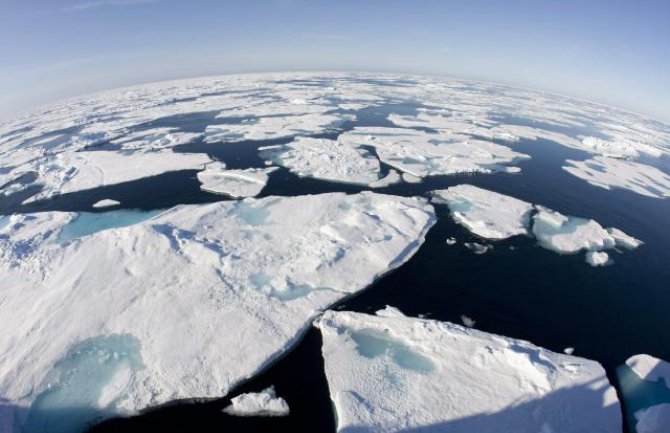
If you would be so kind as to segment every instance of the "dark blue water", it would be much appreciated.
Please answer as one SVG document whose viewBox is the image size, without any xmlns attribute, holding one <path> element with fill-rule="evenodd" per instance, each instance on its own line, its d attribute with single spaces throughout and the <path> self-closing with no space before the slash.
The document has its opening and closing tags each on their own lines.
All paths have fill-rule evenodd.
<svg viewBox="0 0 670 433">
<path fill-rule="evenodd" d="M 633 354 L 646 353 L 670 360 L 670 317 L 667 313 L 670 297 L 666 282 L 670 281 L 670 223 L 670 200 L 656 200 L 621 190 L 609 191 L 592 186 L 560 169 L 564 159 L 588 159 L 588 154 L 544 140 L 506 144 L 533 157 L 521 164 L 521 174 L 481 174 L 431 177 L 420 183 L 394 185 L 375 191 L 403 196 L 426 195 L 430 191 L 464 183 L 468 183 L 549 207 L 565 214 L 593 218 L 605 226 L 614 226 L 646 242 L 640 249 L 612 254 L 615 265 L 597 269 L 587 265 L 582 254 L 562 256 L 541 248 L 530 238 L 518 237 L 494 243 L 494 249 L 483 255 L 475 255 L 461 243 L 482 241 L 451 220 L 446 206 L 437 206 L 438 222 L 429 232 L 424 245 L 408 263 L 336 308 L 371 313 L 389 304 L 412 316 L 422 315 L 439 320 L 458 322 L 463 314 L 475 319 L 477 329 L 522 339 L 561 353 L 565 347 L 574 347 L 576 355 L 601 361 L 613 383 L 615 368 Z M 317 432 L 333 431 L 335 424 L 320 352 L 320 334 L 311 329 L 295 349 L 260 375 L 218 400 L 198 403 L 177 402 L 131 418 L 108 420 L 90 430 L 94 432 L 131 431 L 264 431 L 272 429 Z M 29 193 L 0 199 L 0 214 L 54 210 L 103 212 L 90 207 L 103 197 L 120 201 L 123 208 L 160 209 L 183 203 L 204 203 L 226 199 L 200 190 L 195 171 L 181 171 L 121 184 L 72 193 L 29 205 L 19 204 Z M 220 413 L 232 397 L 243 392 L 258 391 L 272 384 L 290 405 L 291 415 L 284 418 L 238 418 Z M 221 145 L 197 142 L 174 149 L 180 152 L 204 152 L 233 168 L 264 167 L 256 148 L 291 141 L 286 138 L 256 142 L 250 141 Z M 273 173 L 261 196 L 292 196 L 339 191 L 355 194 L 368 188 L 299 177 L 282 168 Z M 413 114 L 420 104 L 396 101 L 385 106 L 356 111 L 357 119 L 319 136 L 331 138 L 356 126 L 393 126 L 386 118 L 390 113 Z M 208 112 L 162 118 L 139 126 L 137 130 L 168 126 L 191 132 L 202 132 L 207 125 L 236 119 L 214 119 L 215 113 Z M 454 236 L 460 243 L 449 247 L 444 241 Z"/>
</svg>

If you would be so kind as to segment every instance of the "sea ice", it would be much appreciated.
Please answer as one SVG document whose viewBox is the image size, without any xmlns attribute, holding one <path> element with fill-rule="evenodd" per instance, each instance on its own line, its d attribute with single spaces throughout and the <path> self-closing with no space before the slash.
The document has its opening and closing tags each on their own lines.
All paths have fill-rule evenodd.
<svg viewBox="0 0 670 433">
<path fill-rule="evenodd" d="M 223 409 L 223 413 L 236 416 L 285 416 L 289 415 L 290 411 L 288 404 L 283 398 L 277 396 L 273 386 L 257 393 L 250 393 L 242 394 L 232 399 L 230 405 Z"/>
<path fill-rule="evenodd" d="M 585 258 L 587 263 L 594 267 L 603 266 L 611 263 L 609 256 L 606 252 L 594 251 L 587 251 Z"/>
<path fill-rule="evenodd" d="M 56 430 L 81 431 L 89 423 L 114 414 L 127 414 L 176 399 L 220 397 L 285 353 L 322 309 L 372 284 L 376 278 L 406 262 L 418 249 L 436 217 L 426 199 L 391 196 L 365 192 L 353 195 L 338 193 L 286 198 L 278 197 L 177 206 L 149 220 L 126 227 L 99 231 L 58 245 L 54 240 L 75 215 L 55 212 L 15 216 L 0 231 L 0 272 L 3 282 L 0 316 L 6 325 L 0 335 L 0 399 L 0 431 L 19 432 L 26 424 L 50 427 L 55 407 L 64 408 Z M 109 356 L 120 361 L 93 363 L 99 353 L 104 361 Z M 68 416 L 67 408 L 75 404 L 78 416 Z"/>
<path fill-rule="evenodd" d="M 560 432 L 569 433 L 592 432 L 621 433 L 621 414 L 616 392 L 609 383 L 603 368 L 595 361 L 551 352 L 524 341 L 503 337 L 449 323 L 393 315 L 373 316 L 361 313 L 328 311 L 315 322 L 323 336 L 323 352 L 326 376 L 336 413 L 338 431 L 398 432 L 402 431 L 482 433 L 517 432 Z"/>
<path fill-rule="evenodd" d="M 443 190 L 438 190 L 431 193 L 433 203 L 448 204 L 453 219 L 473 233 L 487 239 L 498 240 L 521 234 L 528 234 L 530 219 L 533 208 L 531 204 L 512 197 L 486 190 L 470 185 L 462 184 Z"/>
<path fill-rule="evenodd" d="M 300 137 L 285 145 L 260 148 L 261 156 L 265 159 L 273 163 L 287 168 L 292 172 L 301 177 L 310 177 L 332 181 L 368 185 L 381 181 L 380 164 L 378 158 L 368 150 L 345 142 L 319 138 Z"/>
<path fill-rule="evenodd" d="M 198 179 L 201 184 L 201 189 L 205 191 L 229 196 L 234 198 L 251 197 L 258 195 L 266 185 L 270 174 L 277 169 L 277 167 L 265 168 L 255 168 L 235 170 L 227 170 L 224 163 L 216 162 L 207 165 L 205 169 L 197 174 Z"/>
<path fill-rule="evenodd" d="M 646 354 L 640 354 L 629 358 L 624 365 L 618 367 L 616 373 L 620 388 L 625 410 L 626 419 L 631 432 L 642 433 L 658 433 L 670 431 L 670 363 Z"/>
<path fill-rule="evenodd" d="M 470 138 L 466 136 L 448 136 L 409 129 L 373 127 L 360 127 L 340 135 L 337 140 L 352 147 L 372 146 L 376 151 L 381 161 L 404 173 L 420 178 L 429 176 L 476 172 L 488 173 L 496 171 L 508 171 L 508 165 L 530 157 L 527 155 L 512 151 L 510 148 L 487 141 Z"/>
<path fill-rule="evenodd" d="M 484 254 L 494 247 L 491 245 L 486 245 L 474 242 L 465 242 L 464 245 L 467 248 L 477 255 L 481 255 Z"/>
<path fill-rule="evenodd" d="M 203 154 L 176 153 L 169 150 L 160 150 L 153 152 L 136 152 L 130 153 L 107 151 L 95 151 L 63 153 L 35 162 L 32 168 L 39 174 L 35 183 L 43 185 L 44 189 L 28 200 L 29 202 L 48 198 L 57 195 L 125 182 L 161 174 L 165 172 L 200 168 L 211 161 L 207 155 Z"/>
<path fill-rule="evenodd" d="M 96 202 L 91 206 L 94 208 L 104 208 L 116 206 L 120 205 L 120 202 L 116 200 L 110 199 L 103 199 Z"/>
<path fill-rule="evenodd" d="M 532 230 L 540 245 L 555 252 L 569 254 L 576 253 L 581 250 L 596 251 L 612 248 L 616 245 L 616 241 L 605 228 L 593 220 L 564 215 L 540 205 L 535 205 L 537 211 L 533 216 L 533 225 Z"/>
<path fill-rule="evenodd" d="M 657 168 L 637 162 L 613 158 L 596 156 L 592 159 L 582 161 L 566 160 L 567 165 L 563 166 L 564 170 L 596 186 L 607 189 L 618 188 L 626 189 L 645 196 L 656 198 L 663 198 L 670 197 L 670 176 Z"/>
</svg>

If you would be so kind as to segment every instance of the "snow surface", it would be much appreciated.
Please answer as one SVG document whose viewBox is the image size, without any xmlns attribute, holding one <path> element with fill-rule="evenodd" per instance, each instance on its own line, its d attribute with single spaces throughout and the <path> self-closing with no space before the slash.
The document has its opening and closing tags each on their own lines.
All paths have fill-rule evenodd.
<svg viewBox="0 0 670 433">
<path fill-rule="evenodd" d="M 462 184 L 443 190 L 431 191 L 432 203 L 448 205 L 453 219 L 473 233 L 485 239 L 498 240 L 521 234 L 527 235 L 533 233 L 541 247 L 563 254 L 573 254 L 586 249 L 586 262 L 595 267 L 612 263 L 608 254 L 601 250 L 620 247 L 633 250 L 644 243 L 615 228 L 606 229 L 593 220 L 564 215 L 540 205 L 536 205 L 505 195 L 466 184 Z M 469 242 L 464 245 L 477 254 L 482 254 L 492 247 L 473 242 Z"/>
<path fill-rule="evenodd" d="M 606 157 L 597 157 L 584 161 L 566 160 L 567 165 L 563 166 L 564 170 L 596 186 L 607 189 L 618 188 L 626 189 L 645 196 L 656 198 L 663 198 L 670 197 L 670 176 L 659 169 L 642 163 Z"/>
<path fill-rule="evenodd" d="M 309 177 L 333 181 L 366 185 L 371 185 L 380 181 L 381 177 L 380 172 L 381 168 L 378 158 L 363 148 L 340 141 L 318 138 L 299 137 L 292 142 L 285 145 L 260 148 L 261 156 L 270 162 L 287 168 L 292 172 L 301 177 Z M 400 181 L 397 172 L 393 172 L 395 182 Z"/>
<path fill-rule="evenodd" d="M 666 433 L 670 431 L 670 403 L 665 403 L 653 406 L 635 413 L 635 417 L 637 421 L 635 428 L 636 428 L 637 433 Z"/>
<path fill-rule="evenodd" d="M 448 204 L 453 219 L 473 233 L 483 238 L 495 240 L 504 239 L 515 235 L 528 234 L 528 229 L 533 206 L 529 203 L 501 194 L 479 188 L 471 185 L 464 184 L 451 187 L 445 190 L 438 190 L 431 193 L 433 203 Z"/>
<path fill-rule="evenodd" d="M 323 354 L 330 393 L 337 415 L 337 431 L 386 432 L 407 431 L 480 433 L 517 432 L 559 432 L 566 433 L 589 432 L 621 432 L 621 414 L 616 392 L 609 383 L 604 370 L 597 362 L 548 351 L 524 341 L 503 337 L 449 323 L 392 315 L 373 316 L 360 313 L 327 311 L 316 323 L 323 336 Z"/>
<path fill-rule="evenodd" d="M 421 178 L 429 176 L 476 172 L 487 173 L 499 171 L 509 171 L 508 165 L 530 157 L 527 155 L 512 151 L 510 148 L 487 141 L 475 139 L 464 136 L 453 136 L 430 133 L 423 131 L 398 128 L 368 127 L 360 127 L 340 135 L 338 141 L 353 147 L 370 146 L 374 148 L 380 160 L 402 172 Z"/>
<path fill-rule="evenodd" d="M 120 205 L 120 202 L 116 200 L 110 199 L 103 199 L 96 202 L 91 206 L 94 208 L 104 208 L 116 206 Z"/>
<path fill-rule="evenodd" d="M 289 415 L 290 411 L 288 404 L 283 398 L 277 396 L 273 386 L 257 393 L 248 393 L 242 394 L 232 399 L 230 405 L 223 409 L 223 413 L 236 416 L 285 416 Z"/>
<path fill-rule="evenodd" d="M 59 231 L 76 215 L 53 212 L 16 216 L 0 230 L 0 272 L 4 281 L 0 316 L 7 325 L 0 334 L 0 399 L 0 431 L 20 431 L 22 425 L 50 425 L 65 422 L 68 431 L 82 430 L 87 422 L 116 414 L 125 414 L 177 399 L 222 397 L 235 385 L 258 372 L 290 348 L 320 310 L 370 285 L 381 275 L 403 264 L 416 252 L 436 217 L 427 200 L 366 193 L 353 195 L 336 193 L 288 198 L 276 197 L 199 205 L 181 205 L 139 224 L 101 231 L 61 244 L 55 243 Z M 74 405 L 81 410 L 65 419 L 55 408 Z"/>
<path fill-rule="evenodd" d="M 609 256 L 606 252 L 592 251 L 588 251 L 585 256 L 586 262 L 594 267 L 603 266 L 611 263 Z"/>
<path fill-rule="evenodd" d="M 171 171 L 194 169 L 199 169 L 211 161 L 207 155 L 201 154 L 177 153 L 167 149 L 153 152 L 141 152 L 125 153 L 110 151 L 97 151 L 61 153 L 47 159 L 37 161 L 30 169 L 38 173 L 38 177 L 35 183 L 43 185 L 45 188 L 26 202 L 49 198 L 57 195 L 126 182 Z"/>
<path fill-rule="evenodd" d="M 201 189 L 205 191 L 229 196 L 234 198 L 251 197 L 258 195 L 267 183 L 270 173 L 277 170 L 277 167 L 267 168 L 262 169 L 258 168 L 231 170 L 227 170 L 224 163 L 216 162 L 207 165 L 205 169 L 197 174 L 198 179 L 201 184 Z"/>
<path fill-rule="evenodd" d="M 641 354 L 630 357 L 626 362 L 626 365 L 634 372 L 635 372 L 640 379 L 651 382 L 656 382 L 661 379 L 665 381 L 666 385 L 670 388 L 670 363 L 646 354 Z"/>
</svg>

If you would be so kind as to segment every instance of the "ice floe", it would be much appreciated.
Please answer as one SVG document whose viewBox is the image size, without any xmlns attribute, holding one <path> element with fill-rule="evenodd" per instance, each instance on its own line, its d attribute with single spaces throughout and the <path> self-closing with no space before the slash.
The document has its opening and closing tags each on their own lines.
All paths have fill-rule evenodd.
<svg viewBox="0 0 670 433">
<path fill-rule="evenodd" d="M 290 411 L 288 404 L 283 398 L 277 396 L 273 386 L 257 393 L 245 393 L 231 399 L 231 404 L 223 409 L 223 413 L 236 416 L 285 416 L 289 415 Z"/>
<path fill-rule="evenodd" d="M 331 398 L 335 407 L 338 431 L 366 431 L 387 432 L 414 431 L 498 433 L 502 431 L 527 432 L 621 432 L 621 414 L 616 392 L 609 383 L 604 370 L 597 362 L 548 351 L 525 341 L 503 337 L 448 323 L 393 315 L 373 316 L 360 313 L 327 311 L 316 323 L 323 336 L 322 350 Z"/>
<path fill-rule="evenodd" d="M 120 202 L 116 200 L 110 199 L 103 199 L 96 202 L 91 206 L 94 208 L 103 208 L 112 207 L 120 205 Z"/>
<path fill-rule="evenodd" d="M 53 212 L 16 216 L 0 230 L 0 274 L 4 277 L 0 318 L 11 325 L 0 332 L 0 399 L 0 431 L 20 431 L 24 425 L 50 425 L 55 416 L 71 431 L 81 430 L 89 422 L 116 414 L 124 414 L 177 399 L 220 397 L 291 348 L 319 311 L 374 282 L 376 278 L 404 263 L 416 252 L 436 217 L 427 200 L 366 193 L 351 195 L 336 193 L 288 198 L 274 197 L 219 202 L 203 205 L 181 205 L 138 224 L 95 232 L 61 244 L 55 240 L 76 215 Z M 78 416 L 65 417 L 57 408 L 76 406 Z"/>
<path fill-rule="evenodd" d="M 454 220 L 478 236 L 488 239 L 504 239 L 515 235 L 528 234 L 528 227 L 533 208 L 531 204 L 512 197 L 478 188 L 471 185 L 464 184 L 451 187 L 446 190 L 440 190 L 432 193 L 432 200 L 436 203 L 447 204 Z"/>
<path fill-rule="evenodd" d="M 466 242 L 465 241 L 464 246 L 475 254 L 480 255 L 487 253 L 489 250 L 493 249 L 493 246 L 489 244 L 482 244 L 475 242 Z"/>
<path fill-rule="evenodd" d="M 448 205 L 453 219 L 473 233 L 485 239 L 496 240 L 504 239 L 517 235 L 533 235 L 541 247 L 563 254 L 573 254 L 583 250 L 587 252 L 586 261 L 593 266 L 600 266 L 613 263 L 608 254 L 602 251 L 618 247 L 634 249 L 644 243 L 616 228 L 604 228 L 595 220 L 564 215 L 540 205 L 533 205 L 515 198 L 467 184 L 462 184 L 447 189 L 432 191 L 432 203 Z M 469 242 L 464 245 L 478 254 L 482 254 L 492 247 L 473 242 Z"/>
<path fill-rule="evenodd" d="M 379 182 L 381 178 L 381 170 L 378 158 L 365 149 L 342 141 L 317 138 L 300 137 L 285 145 L 260 148 L 261 156 L 272 163 L 288 168 L 292 172 L 301 177 L 310 177 L 332 181 L 368 185 Z M 400 181 L 398 174 L 394 172 L 394 181 Z"/>
<path fill-rule="evenodd" d="M 26 201 L 29 202 L 49 198 L 57 195 L 121 183 L 161 174 L 166 172 L 191 169 L 199 169 L 211 161 L 207 155 L 203 154 L 177 153 L 167 149 L 153 152 L 142 152 L 126 153 L 110 151 L 97 151 L 61 153 L 37 162 L 30 168 L 38 174 L 34 184 L 43 185 L 43 189 Z"/>
<path fill-rule="evenodd" d="M 251 197 L 258 195 L 266 185 L 270 174 L 277 169 L 277 167 L 265 168 L 253 168 L 247 169 L 229 170 L 225 168 L 225 164 L 220 162 L 216 162 L 207 165 L 206 169 L 197 174 L 198 179 L 201 184 L 201 189 L 205 191 L 229 196 L 234 198 Z"/>
<path fill-rule="evenodd" d="M 670 176 L 659 169 L 642 163 L 614 158 L 597 156 L 592 159 L 582 161 L 566 160 L 567 165 L 563 166 L 564 170 L 596 186 L 607 189 L 618 188 L 625 189 L 648 197 L 661 198 L 670 197 Z"/>
<path fill-rule="evenodd" d="M 487 141 L 460 136 L 447 136 L 415 130 L 399 128 L 361 127 L 340 135 L 337 140 L 352 147 L 368 146 L 374 148 L 381 161 L 404 173 L 421 178 L 428 176 L 478 172 L 487 173 L 498 171 L 510 171 L 509 166 L 529 157 L 524 154 L 516 152 L 507 147 Z"/>
<path fill-rule="evenodd" d="M 639 354 L 628 359 L 625 364 L 617 368 L 616 374 L 624 405 L 626 418 L 630 432 L 643 433 L 658 433 L 670 431 L 670 363 L 646 354 Z"/>
</svg>

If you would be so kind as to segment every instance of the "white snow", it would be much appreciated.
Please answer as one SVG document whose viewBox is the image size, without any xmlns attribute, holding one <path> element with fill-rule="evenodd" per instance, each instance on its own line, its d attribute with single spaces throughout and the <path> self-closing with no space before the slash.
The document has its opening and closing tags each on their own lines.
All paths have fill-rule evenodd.
<svg viewBox="0 0 670 433">
<path fill-rule="evenodd" d="M 504 239 L 515 235 L 528 234 L 530 219 L 533 208 L 531 204 L 512 197 L 486 190 L 470 185 L 463 184 L 443 190 L 438 190 L 431 193 L 433 203 L 448 204 L 453 219 L 473 233 L 483 238 L 495 240 Z"/>
<path fill-rule="evenodd" d="M 585 257 L 587 263 L 594 267 L 603 266 L 611 263 L 609 256 L 606 252 L 592 251 L 587 251 Z"/>
<path fill-rule="evenodd" d="M 0 399 L 0 431 L 20 431 L 23 425 L 49 425 L 61 413 L 53 409 L 75 404 L 81 417 L 60 417 L 70 431 L 81 430 L 92 417 L 125 414 L 176 399 L 219 397 L 287 351 L 319 311 L 374 282 L 379 276 L 403 264 L 416 252 L 436 218 L 427 200 L 366 193 L 351 195 L 337 193 L 289 198 L 276 197 L 179 206 L 139 224 L 96 232 L 60 245 L 54 240 L 74 215 L 52 212 L 13 217 L 0 231 L 0 273 L 4 278 L 0 316 L 7 325 L 0 334 Z"/>
<path fill-rule="evenodd" d="M 593 266 L 602 266 L 613 262 L 604 250 L 619 246 L 628 249 L 634 249 L 644 243 L 616 228 L 603 228 L 600 224 L 593 220 L 564 215 L 540 205 L 536 205 L 508 196 L 470 185 L 465 184 L 431 192 L 432 203 L 448 205 L 453 219 L 473 233 L 485 239 L 498 240 L 521 234 L 533 234 L 541 247 L 563 254 L 573 254 L 586 249 L 586 262 Z M 493 246 L 470 241 L 464 245 L 477 254 L 483 254 Z"/>
<path fill-rule="evenodd" d="M 29 202 L 49 198 L 57 195 L 135 180 L 177 170 L 198 169 L 211 161 L 206 154 L 176 153 L 166 149 L 153 152 L 141 152 L 127 153 L 108 151 L 94 151 L 62 153 L 56 155 L 34 163 L 31 168 L 38 173 L 38 178 L 34 183 L 44 185 L 44 189 L 26 201 Z"/>
<path fill-rule="evenodd" d="M 270 174 L 277 169 L 277 167 L 265 168 L 264 169 L 256 168 L 233 170 L 227 170 L 224 163 L 216 162 L 207 165 L 205 169 L 197 174 L 198 179 L 201 184 L 201 189 L 205 191 L 229 196 L 234 198 L 251 197 L 258 195 L 266 185 Z"/>
<path fill-rule="evenodd" d="M 446 244 L 450 246 L 455 244 L 457 243 L 457 239 L 453 237 L 450 237 L 446 239 Z"/>
<path fill-rule="evenodd" d="M 288 404 L 283 398 L 277 396 L 273 386 L 257 393 L 248 393 L 242 394 L 232 399 L 230 405 L 223 409 L 223 413 L 236 416 L 285 416 L 289 415 L 290 411 Z"/>
<path fill-rule="evenodd" d="M 655 405 L 643 410 L 639 411 L 634 415 L 637 421 L 635 428 L 638 433 L 666 433 L 670 431 L 670 403 L 662 403 L 664 404 Z"/>
<path fill-rule="evenodd" d="M 616 241 L 607 230 L 594 220 L 568 216 L 536 204 L 537 213 L 533 217 L 533 226 L 532 230 L 540 245 L 555 252 L 569 254 L 575 253 L 581 250 L 599 250 L 612 248 L 616 245 Z"/>
<path fill-rule="evenodd" d="M 110 199 L 103 199 L 96 202 L 91 206 L 94 208 L 104 208 L 116 206 L 120 205 L 120 202 L 116 200 Z"/>
<path fill-rule="evenodd" d="M 652 382 L 656 382 L 660 379 L 664 380 L 667 386 L 670 388 L 670 363 L 646 354 L 641 354 L 630 357 L 626 362 L 626 364 L 640 379 Z"/>
<path fill-rule="evenodd" d="M 156 129 L 143 130 L 127 134 L 119 138 L 112 140 L 111 143 L 120 145 L 122 149 L 133 150 L 141 149 L 146 150 L 152 150 L 173 147 L 190 143 L 203 136 L 201 133 L 189 133 L 179 132 L 174 128 L 154 128 Z"/>
<path fill-rule="evenodd" d="M 303 177 L 310 177 L 332 181 L 368 185 L 379 182 L 381 177 L 379 160 L 368 151 L 359 147 L 342 141 L 317 138 L 300 137 L 285 145 L 259 148 L 261 156 L 272 163 L 285 167 L 297 175 Z M 399 177 L 396 172 L 394 181 L 400 181 Z"/>
<path fill-rule="evenodd" d="M 622 427 L 620 407 L 615 390 L 609 383 L 603 368 L 595 361 L 551 352 L 524 341 L 494 335 L 449 323 L 398 316 L 372 316 L 360 313 L 327 311 L 316 323 L 323 336 L 323 354 L 330 393 L 336 411 L 338 431 L 398 432 L 402 431 L 482 433 L 516 432 L 521 433 L 555 432 L 570 433 L 587 432 L 620 433 Z"/>
<path fill-rule="evenodd" d="M 486 141 L 460 136 L 447 136 L 409 129 L 374 127 L 360 127 L 340 135 L 338 141 L 353 147 L 368 146 L 374 147 L 381 161 L 404 173 L 421 178 L 429 176 L 477 172 L 486 173 L 509 170 L 505 166 L 530 157 L 511 150 L 510 148 Z"/>
<path fill-rule="evenodd" d="M 670 176 L 659 169 L 655 167 L 637 162 L 606 157 L 597 156 L 592 159 L 582 161 L 566 160 L 567 165 L 563 166 L 564 170 L 596 186 L 607 189 L 618 188 L 626 189 L 645 196 L 656 198 L 663 198 L 670 197 Z"/>
</svg>

